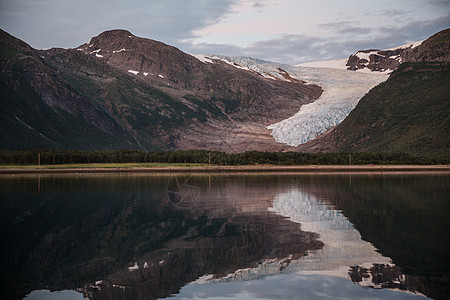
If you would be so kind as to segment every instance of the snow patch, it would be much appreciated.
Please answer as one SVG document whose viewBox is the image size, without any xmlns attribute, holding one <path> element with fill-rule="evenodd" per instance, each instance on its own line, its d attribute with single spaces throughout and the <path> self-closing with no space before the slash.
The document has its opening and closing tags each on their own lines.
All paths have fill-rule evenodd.
<svg viewBox="0 0 450 300">
<path fill-rule="evenodd" d="M 145 76 L 148 76 L 149 73 L 147 72 L 143 72 L 144 77 Z"/>
<path fill-rule="evenodd" d="M 163 78 L 164 78 L 164 76 L 159 74 L 158 77 Z"/>
<path fill-rule="evenodd" d="M 367 52 L 363 52 L 359 51 L 354 55 L 356 56 L 360 59 L 367 59 L 365 60 L 370 61 L 370 55 L 375 54 L 373 55 L 378 55 L 378 52 L 381 50 L 374 50 L 376 51 Z"/>
<path fill-rule="evenodd" d="M 399 46 L 388 49 L 385 50 L 394 50 L 401 49 L 414 48 L 422 44 L 424 40 L 420 40 L 422 41 L 417 41 L 409 43 Z"/>
<path fill-rule="evenodd" d="M 128 51 L 124 48 L 121 49 L 116 51 L 114 49 L 113 54 L 115 53 L 119 53 L 124 51 Z"/>
<path fill-rule="evenodd" d="M 129 267 L 128 266 L 128 270 L 131 271 L 135 271 L 139 269 L 139 267 L 136 261 L 134 265 L 135 266 Z"/>
<path fill-rule="evenodd" d="M 246 57 L 232 57 L 219 55 L 211 58 L 217 59 L 222 61 L 239 69 L 250 71 L 254 73 L 258 74 L 263 77 L 275 80 L 281 80 L 285 81 L 290 82 L 290 80 L 285 78 L 282 73 L 280 69 L 285 70 L 285 65 L 274 63 L 268 62 L 263 60 Z M 264 64 L 271 64 L 272 66 L 271 68 L 267 68 L 262 65 Z"/>
<path fill-rule="evenodd" d="M 128 72 L 133 74 L 136 75 L 140 72 L 139 71 L 129 70 L 128 71 Z"/>
<path fill-rule="evenodd" d="M 197 54 L 195 55 L 191 55 L 194 57 L 201 61 L 201 62 L 206 63 L 213 63 L 213 61 L 208 56 L 201 54 Z"/>
<path fill-rule="evenodd" d="M 96 57 L 102 58 L 104 56 L 102 55 L 101 55 L 97 53 L 96 52 Z"/>
</svg>

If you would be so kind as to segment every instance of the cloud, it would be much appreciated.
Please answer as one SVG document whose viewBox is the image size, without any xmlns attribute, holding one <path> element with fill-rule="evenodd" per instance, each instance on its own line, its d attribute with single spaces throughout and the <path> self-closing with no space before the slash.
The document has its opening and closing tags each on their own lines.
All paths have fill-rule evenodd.
<svg viewBox="0 0 450 300">
<path fill-rule="evenodd" d="M 323 29 L 331 31 L 335 34 L 338 34 L 339 36 L 348 35 L 364 35 L 369 34 L 373 30 L 371 29 L 362 27 L 358 22 L 354 21 L 338 21 L 336 22 L 331 22 L 319 24 L 318 26 Z"/>
<path fill-rule="evenodd" d="M 450 5 L 450 0 L 429 0 L 431 4 L 442 6 L 446 6 L 447 8 L 447 10 Z"/>
<path fill-rule="evenodd" d="M 384 9 L 379 12 L 380 15 L 384 16 L 395 17 L 399 16 L 403 16 L 409 13 L 403 10 L 391 9 Z"/>
<path fill-rule="evenodd" d="M 142 0 L 119 1 L 99 0 L 95 1 L 85 0 L 71 1 L 49 0 L 2 0 L 0 14 L 0 27 L 14 35 L 26 41 L 36 48 L 58 47 L 75 47 L 87 41 L 93 36 L 106 30 L 118 28 L 127 29 L 139 36 L 160 40 L 170 44 L 187 37 L 195 30 L 218 22 L 229 13 L 236 0 L 190 0 L 188 4 L 175 0 L 154 0 L 150 1 Z"/>
<path fill-rule="evenodd" d="M 158 40 L 190 53 L 236 55 L 247 56 L 284 63 L 294 64 L 316 60 L 343 58 L 361 49 L 374 48 L 389 48 L 400 44 L 423 39 L 438 31 L 450 26 L 449 0 L 404 0 L 394 3 L 386 0 L 382 10 L 372 9 L 374 3 L 369 1 L 355 7 L 350 6 L 335 1 L 323 2 L 318 1 L 306 6 L 304 1 L 296 0 L 287 0 L 283 3 L 273 0 L 192 0 L 188 1 L 170 0 L 136 0 L 122 1 L 100 0 L 95 1 L 85 0 L 71 1 L 49 0 L 0 0 L 0 27 L 37 48 L 61 47 L 68 48 L 75 47 L 89 41 L 91 37 L 107 30 L 119 28 L 128 30 L 138 36 Z"/>
<path fill-rule="evenodd" d="M 322 25 L 331 31 L 335 38 L 317 36 L 295 35 L 284 35 L 280 37 L 256 42 L 244 47 L 240 47 L 228 44 L 210 44 L 206 43 L 194 44 L 186 42 L 180 45 L 181 49 L 190 53 L 221 54 L 235 56 L 247 56 L 277 62 L 289 64 L 296 64 L 304 62 L 345 58 L 359 50 L 368 49 L 385 49 L 416 41 L 423 40 L 429 37 L 435 33 L 444 29 L 450 27 L 450 14 L 436 19 L 424 21 L 412 21 L 403 25 L 395 26 L 382 26 L 371 29 L 358 28 L 353 22 L 345 22 L 327 23 Z M 346 34 L 347 31 L 353 31 L 363 34 L 356 37 Z"/>
</svg>

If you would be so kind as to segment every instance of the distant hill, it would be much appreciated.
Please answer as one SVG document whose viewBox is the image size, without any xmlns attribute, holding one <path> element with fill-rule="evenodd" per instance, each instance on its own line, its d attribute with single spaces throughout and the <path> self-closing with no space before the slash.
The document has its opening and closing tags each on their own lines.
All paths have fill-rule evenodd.
<svg viewBox="0 0 450 300">
<path fill-rule="evenodd" d="M 317 139 L 298 147 L 297 151 L 351 151 L 396 152 L 402 152 L 420 155 L 449 155 L 450 151 L 450 64 L 449 60 L 450 38 L 450 28 L 434 35 L 415 48 L 408 50 L 404 56 L 405 62 L 401 64 L 397 70 L 392 73 L 388 80 L 372 89 L 366 96 L 361 99 L 356 107 L 343 122 Z"/>
</svg>

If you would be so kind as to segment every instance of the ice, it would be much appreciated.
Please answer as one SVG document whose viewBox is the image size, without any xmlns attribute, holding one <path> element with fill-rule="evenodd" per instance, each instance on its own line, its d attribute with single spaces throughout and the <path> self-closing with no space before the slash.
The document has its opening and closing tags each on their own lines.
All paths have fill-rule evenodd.
<svg viewBox="0 0 450 300">
<path fill-rule="evenodd" d="M 289 118 L 266 127 L 272 130 L 272 135 L 278 143 L 285 143 L 291 146 L 297 146 L 315 138 L 342 122 L 354 108 L 362 97 L 372 88 L 387 79 L 388 75 L 381 73 L 364 73 L 345 70 L 316 68 L 309 68 L 293 67 L 287 70 L 292 77 L 304 80 L 310 83 L 314 83 L 322 87 L 323 93 L 319 99 L 312 103 L 302 106 L 296 114 Z"/>
<path fill-rule="evenodd" d="M 310 68 L 286 65 L 255 59 L 244 57 L 227 57 L 221 56 L 220 58 L 227 61 L 231 64 L 236 63 L 256 73 L 269 75 L 279 80 L 285 80 L 281 74 L 280 69 L 284 70 L 293 78 L 305 81 L 310 84 L 316 84 L 323 88 L 323 93 L 319 99 L 312 103 L 302 106 L 298 112 L 289 118 L 266 127 L 272 131 L 271 134 L 277 142 L 287 144 L 291 146 L 297 146 L 317 137 L 338 124 L 350 113 L 364 95 L 372 88 L 388 78 L 388 74 L 376 72 L 364 73 L 366 72 L 358 72 L 328 68 Z"/>
<path fill-rule="evenodd" d="M 139 71 L 129 70 L 128 71 L 128 72 L 133 74 L 136 75 L 140 72 Z"/>
</svg>

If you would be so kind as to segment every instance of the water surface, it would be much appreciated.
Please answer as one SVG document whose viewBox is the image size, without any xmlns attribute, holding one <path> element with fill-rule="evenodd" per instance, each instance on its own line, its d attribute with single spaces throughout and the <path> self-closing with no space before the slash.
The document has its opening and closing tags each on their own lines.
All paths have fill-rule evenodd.
<svg viewBox="0 0 450 300">
<path fill-rule="evenodd" d="M 424 174 L 349 174 L 333 175 L 267 174 L 168 174 L 159 176 L 142 174 L 108 175 L 9 175 L 0 177 L 1 222 L 1 293 L 9 298 L 48 299 L 86 298 L 93 299 L 152 299 L 170 297 L 182 299 L 362 299 L 407 299 L 444 298 L 450 293 L 449 221 L 450 175 L 428 173 Z"/>
</svg>

